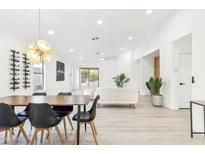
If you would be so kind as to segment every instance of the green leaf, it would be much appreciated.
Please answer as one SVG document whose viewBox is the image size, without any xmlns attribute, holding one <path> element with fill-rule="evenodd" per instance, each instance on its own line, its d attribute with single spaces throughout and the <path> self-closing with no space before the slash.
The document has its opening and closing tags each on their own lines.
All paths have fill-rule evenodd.
<svg viewBox="0 0 205 154">
<path fill-rule="evenodd" d="M 130 81 L 130 79 L 126 77 L 125 73 L 122 73 L 114 77 L 113 78 L 114 82 L 115 82 L 117 87 L 123 87 L 124 84 Z"/>
<path fill-rule="evenodd" d="M 159 77 L 153 78 L 155 77 L 150 77 L 149 81 L 148 81 L 145 83 L 147 88 L 148 88 L 151 94 L 156 95 L 160 95 L 160 88 L 162 87 L 163 81 L 162 83 L 162 78 L 157 78 Z"/>
</svg>

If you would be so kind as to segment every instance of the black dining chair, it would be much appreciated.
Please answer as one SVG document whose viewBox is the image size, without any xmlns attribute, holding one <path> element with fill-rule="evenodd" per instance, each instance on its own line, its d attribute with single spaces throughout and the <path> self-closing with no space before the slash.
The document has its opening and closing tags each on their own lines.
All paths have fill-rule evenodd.
<svg viewBox="0 0 205 154">
<path fill-rule="evenodd" d="M 97 104 L 100 98 L 100 97 L 101 96 L 97 95 L 94 100 L 93 104 L 90 110 L 88 111 L 84 111 L 80 112 L 80 118 L 79 116 L 80 122 L 80 124 L 88 123 L 90 125 L 94 139 L 96 144 L 98 144 L 97 137 L 96 138 L 97 132 L 96 127 L 94 121 L 94 120 L 96 116 L 96 112 Z M 78 120 L 78 113 L 77 113 L 73 116 L 73 120 L 76 121 Z M 74 145 L 76 143 L 77 135 L 77 131 L 73 142 Z"/>
<path fill-rule="evenodd" d="M 29 103 L 24 110 L 25 111 L 22 111 L 18 113 L 17 112 L 17 116 L 22 117 L 27 117 L 28 118 L 29 107 Z M 47 93 L 45 92 L 36 92 L 31 95 L 33 96 L 47 96 Z M 32 125 L 30 129 L 31 131 L 32 129 Z"/>
<path fill-rule="evenodd" d="M 69 115 L 71 114 L 73 110 L 73 106 L 53 106 L 53 109 L 57 116 L 62 117 L 63 117 L 64 127 L 65 137 L 67 140 L 67 133 L 66 122 L 66 118 L 67 118 L 72 129 L 73 131 L 73 127 L 72 122 Z M 73 94 L 70 92 L 61 92 L 57 95 L 62 96 L 70 96 Z"/>
<path fill-rule="evenodd" d="M 35 144 L 34 143 L 37 139 L 38 132 L 41 132 L 41 138 L 43 138 L 43 131 L 46 130 L 47 130 L 48 134 L 47 135 L 48 142 L 49 144 L 53 144 L 51 135 L 51 131 L 54 126 L 56 130 L 58 135 L 59 136 L 62 143 L 64 143 L 64 139 L 63 139 L 59 129 L 58 125 L 62 120 L 63 118 L 58 116 L 57 117 L 55 113 L 52 109 L 50 105 L 46 103 L 38 104 L 30 103 L 29 115 L 29 119 L 32 126 L 35 127 L 35 130 L 33 135 L 32 138 L 31 144 Z"/>
<path fill-rule="evenodd" d="M 21 117 L 17 116 L 13 110 L 9 105 L 4 103 L 0 103 L 0 132 L 5 131 L 9 131 L 10 137 L 10 144 L 13 144 L 13 129 L 17 127 L 19 127 L 19 131 L 17 136 L 17 140 L 18 139 L 21 133 L 22 133 L 25 138 L 28 144 L 29 142 L 29 141 L 28 137 L 25 132 L 23 127 L 24 125 L 25 120 L 26 122 L 27 117 Z"/>
<path fill-rule="evenodd" d="M 31 95 L 35 96 L 47 96 L 47 93 L 45 92 L 36 92 Z"/>
<path fill-rule="evenodd" d="M 22 116 L 23 117 L 28 117 L 29 105 L 27 105 L 24 111 L 18 113 L 17 115 L 20 117 Z M 31 95 L 35 96 L 47 96 L 46 92 L 36 92 Z"/>
</svg>

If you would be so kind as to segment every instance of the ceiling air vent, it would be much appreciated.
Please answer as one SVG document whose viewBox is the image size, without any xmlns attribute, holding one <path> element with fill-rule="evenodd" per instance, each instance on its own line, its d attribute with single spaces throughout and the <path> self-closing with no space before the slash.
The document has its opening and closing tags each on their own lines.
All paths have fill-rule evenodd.
<svg viewBox="0 0 205 154">
<path fill-rule="evenodd" d="M 100 38 L 98 37 L 94 37 L 90 40 L 94 40 L 92 41 L 97 40 Z"/>
</svg>

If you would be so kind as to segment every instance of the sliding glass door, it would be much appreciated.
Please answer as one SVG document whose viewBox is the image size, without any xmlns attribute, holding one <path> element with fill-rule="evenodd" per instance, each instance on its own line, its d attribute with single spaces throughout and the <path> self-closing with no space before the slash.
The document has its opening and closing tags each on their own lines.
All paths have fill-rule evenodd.
<svg viewBox="0 0 205 154">
<path fill-rule="evenodd" d="M 99 68 L 80 68 L 80 87 L 81 89 L 90 88 L 95 88 L 99 87 Z"/>
</svg>

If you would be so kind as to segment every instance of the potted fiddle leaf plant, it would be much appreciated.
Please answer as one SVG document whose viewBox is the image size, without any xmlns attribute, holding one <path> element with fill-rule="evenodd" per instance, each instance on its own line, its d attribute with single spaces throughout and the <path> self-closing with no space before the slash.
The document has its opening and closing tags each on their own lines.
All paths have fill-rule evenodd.
<svg viewBox="0 0 205 154">
<path fill-rule="evenodd" d="M 120 74 L 115 77 L 113 77 L 113 79 L 115 83 L 118 88 L 123 88 L 124 84 L 130 81 L 130 79 L 126 77 L 125 73 L 122 73 Z"/>
<path fill-rule="evenodd" d="M 152 102 L 153 106 L 159 106 L 157 107 L 163 106 L 163 97 L 160 93 L 160 89 L 162 86 L 163 85 L 162 78 L 156 77 L 157 78 L 151 77 L 150 77 L 149 81 L 146 82 L 146 86 L 149 90 L 152 97 Z"/>
</svg>

